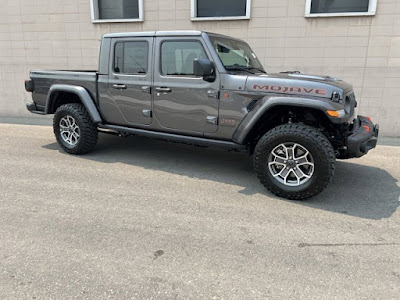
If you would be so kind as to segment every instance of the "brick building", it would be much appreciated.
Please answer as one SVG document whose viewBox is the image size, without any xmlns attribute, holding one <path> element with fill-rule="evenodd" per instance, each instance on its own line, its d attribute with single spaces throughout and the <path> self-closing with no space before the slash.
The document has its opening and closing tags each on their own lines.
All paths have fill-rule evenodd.
<svg viewBox="0 0 400 300">
<path fill-rule="evenodd" d="M 268 72 L 292 70 L 315 74 L 328 74 L 351 82 L 354 86 L 359 104 L 358 112 L 370 116 L 381 125 L 382 135 L 400 136 L 400 25 L 400 1 L 396 0 L 68 0 L 0 0 L 0 116 L 15 116 L 28 115 L 24 105 L 31 97 L 23 90 L 23 80 L 27 78 L 30 69 L 97 69 L 100 38 L 104 33 L 130 31 L 189 29 L 203 30 L 230 35 L 244 39 L 250 43 Z"/>
</svg>

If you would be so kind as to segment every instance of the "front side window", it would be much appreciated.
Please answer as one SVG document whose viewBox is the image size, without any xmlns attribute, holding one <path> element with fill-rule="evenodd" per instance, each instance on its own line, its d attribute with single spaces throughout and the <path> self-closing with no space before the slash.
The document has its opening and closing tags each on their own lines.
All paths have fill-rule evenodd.
<svg viewBox="0 0 400 300">
<path fill-rule="evenodd" d="M 115 44 L 114 59 L 114 72 L 124 74 L 131 75 L 146 74 L 148 69 L 148 57 L 149 47 L 148 42 L 144 41 L 136 41 L 134 42 L 118 42 Z"/>
<path fill-rule="evenodd" d="M 142 21 L 143 11 L 143 0 L 91 0 L 92 16 L 92 22 L 127 22 Z"/>
<path fill-rule="evenodd" d="M 208 58 L 201 43 L 197 41 L 166 41 L 162 43 L 161 50 L 161 72 L 163 75 L 194 76 L 193 67 L 193 61 L 199 59 Z"/>
<path fill-rule="evenodd" d="M 209 35 L 210 40 L 222 63 L 227 71 L 240 72 L 260 72 L 265 73 L 263 68 L 257 57 L 248 44 L 244 42 L 232 39 L 222 37 L 218 36 Z"/>
<path fill-rule="evenodd" d="M 306 16 L 310 17 L 317 16 L 328 16 L 365 15 L 374 15 L 376 11 L 377 0 L 307 0 L 306 7 Z"/>
<path fill-rule="evenodd" d="M 192 0 L 192 20 L 200 20 L 221 19 L 219 20 L 228 19 L 250 19 L 250 9 L 251 5 L 250 0 L 217 0 L 219 1 L 211 0 Z"/>
</svg>

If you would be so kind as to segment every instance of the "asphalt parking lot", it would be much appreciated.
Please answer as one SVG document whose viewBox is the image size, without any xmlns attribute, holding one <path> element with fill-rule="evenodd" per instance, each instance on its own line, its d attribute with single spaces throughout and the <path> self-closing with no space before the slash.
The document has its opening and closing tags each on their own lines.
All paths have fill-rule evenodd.
<svg viewBox="0 0 400 300">
<path fill-rule="evenodd" d="M 399 139 L 387 139 L 366 157 L 338 162 L 334 180 L 320 196 L 306 202 L 289 201 L 275 197 L 263 188 L 252 171 L 251 158 L 247 154 L 163 142 L 136 137 L 123 138 L 101 135 L 96 152 L 83 156 L 71 156 L 60 151 L 50 127 L 1 123 L 0 128 L 0 299 L 290 299 L 398 299 L 400 292 L 400 211 L 399 207 L 400 151 Z"/>
</svg>

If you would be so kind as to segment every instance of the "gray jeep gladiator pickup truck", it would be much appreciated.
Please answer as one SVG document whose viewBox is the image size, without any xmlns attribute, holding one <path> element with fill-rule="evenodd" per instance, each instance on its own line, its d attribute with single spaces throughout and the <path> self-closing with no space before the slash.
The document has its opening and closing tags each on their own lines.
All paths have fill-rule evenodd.
<svg viewBox="0 0 400 300">
<path fill-rule="evenodd" d="M 61 148 L 71 154 L 85 154 L 95 149 L 99 132 L 127 135 L 137 135 L 202 146 L 214 146 L 232 150 L 247 151 L 253 155 L 254 168 L 262 184 L 270 191 L 279 196 L 297 200 L 306 199 L 319 194 L 327 185 L 333 176 L 336 158 L 342 159 L 362 156 L 377 145 L 378 125 L 374 125 L 368 117 L 355 116 L 354 112 L 357 102 L 351 85 L 336 78 L 325 76 L 306 75 L 296 71 L 268 75 L 247 42 L 218 34 L 196 31 L 107 33 L 102 37 L 98 71 L 47 71 L 35 70 L 30 72 L 30 80 L 25 81 L 25 89 L 32 94 L 33 102 L 27 104 L 27 109 L 33 113 L 44 114 L 54 114 L 54 134 Z"/>
</svg>

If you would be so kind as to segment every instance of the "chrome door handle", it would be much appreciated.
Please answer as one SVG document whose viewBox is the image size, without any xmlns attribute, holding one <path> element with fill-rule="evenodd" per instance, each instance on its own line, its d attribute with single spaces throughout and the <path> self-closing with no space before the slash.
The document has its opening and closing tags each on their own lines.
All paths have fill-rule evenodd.
<svg viewBox="0 0 400 300">
<path fill-rule="evenodd" d="M 159 87 L 155 88 L 155 91 L 160 93 L 167 94 L 165 93 L 170 93 L 172 92 L 171 88 L 163 87 Z"/>
<path fill-rule="evenodd" d="M 127 89 L 127 86 L 123 84 L 114 84 L 113 87 L 115 89 L 121 90 L 126 89 Z"/>
</svg>

